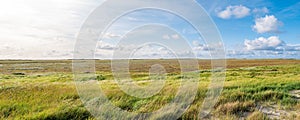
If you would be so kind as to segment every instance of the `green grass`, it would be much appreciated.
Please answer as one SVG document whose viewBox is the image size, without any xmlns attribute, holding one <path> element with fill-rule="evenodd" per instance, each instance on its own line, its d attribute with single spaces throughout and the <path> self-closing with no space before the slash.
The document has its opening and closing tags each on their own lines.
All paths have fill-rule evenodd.
<svg viewBox="0 0 300 120">
<path fill-rule="evenodd" d="M 85 109 L 81 102 L 79 95 L 77 94 L 76 87 L 73 81 L 73 75 L 70 73 L 53 73 L 49 72 L 38 74 L 28 74 L 19 72 L 12 74 L 4 74 L 0 75 L 0 119 L 42 119 L 46 120 L 57 119 L 94 119 L 92 115 Z M 256 105 L 271 104 L 275 104 L 279 105 L 284 109 L 288 109 L 299 110 L 300 106 L 298 102 L 293 97 L 289 95 L 289 91 L 294 90 L 300 90 L 300 64 L 288 65 L 268 66 L 245 68 L 232 68 L 227 71 L 227 77 L 225 82 L 223 91 L 217 103 L 214 107 L 215 109 L 211 112 L 214 117 L 226 119 L 234 119 L 239 118 L 242 112 L 247 112 L 251 113 L 247 119 L 254 119 L 255 115 L 263 119 L 267 117 L 255 109 Z M 175 74 L 168 74 L 166 85 L 160 93 L 152 97 L 143 99 L 134 97 L 127 95 L 119 89 L 117 84 L 113 83 L 113 77 L 111 73 L 107 72 L 98 72 L 95 79 L 104 84 L 100 86 L 112 103 L 124 110 L 141 113 L 154 111 L 165 105 L 173 99 L 175 95 L 174 91 L 178 90 L 179 83 L 179 79 L 185 79 L 186 76 Z M 194 102 L 180 119 L 196 119 L 203 101 L 205 97 L 211 74 L 210 71 L 200 71 L 200 82 L 197 95 Z M 146 80 L 149 78 L 148 73 L 133 73 L 132 76 L 135 82 Z"/>
</svg>

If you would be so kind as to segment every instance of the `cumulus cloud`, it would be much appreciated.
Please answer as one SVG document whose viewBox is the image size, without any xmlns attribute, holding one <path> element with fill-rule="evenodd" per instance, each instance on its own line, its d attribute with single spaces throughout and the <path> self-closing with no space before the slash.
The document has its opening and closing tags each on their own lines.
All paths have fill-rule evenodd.
<svg viewBox="0 0 300 120">
<path fill-rule="evenodd" d="M 278 39 L 280 38 L 276 36 L 272 36 L 268 38 L 261 37 L 257 38 L 254 40 L 245 40 L 244 45 L 245 45 L 247 50 L 274 50 L 278 47 L 286 45 L 285 44 L 282 40 Z"/>
<path fill-rule="evenodd" d="M 257 32 L 258 33 L 266 33 L 279 32 L 279 30 L 278 29 L 281 24 L 280 20 L 279 22 L 278 19 L 273 15 L 266 15 L 265 17 L 261 17 L 256 19 L 255 21 L 255 25 L 253 26 L 253 30 Z"/>
<path fill-rule="evenodd" d="M 217 13 L 218 17 L 222 18 L 223 19 L 229 19 L 233 17 L 236 18 L 242 18 L 247 16 L 250 15 L 251 10 L 248 8 L 244 6 L 240 5 L 238 6 L 228 6 L 225 10 L 221 11 L 220 11 Z"/>
<path fill-rule="evenodd" d="M 272 36 L 268 38 L 261 37 L 254 40 L 245 40 L 244 44 L 246 48 L 246 50 L 250 51 L 253 50 L 259 51 L 260 50 L 265 50 L 278 52 L 279 51 L 300 51 L 300 45 L 298 44 L 286 44 L 284 41 L 280 40 L 280 38 L 276 36 Z"/>
</svg>

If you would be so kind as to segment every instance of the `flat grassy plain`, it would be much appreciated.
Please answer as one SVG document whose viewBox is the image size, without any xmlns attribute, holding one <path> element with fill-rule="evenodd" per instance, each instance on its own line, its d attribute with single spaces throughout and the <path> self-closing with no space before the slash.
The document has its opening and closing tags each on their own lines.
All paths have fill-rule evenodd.
<svg viewBox="0 0 300 120">
<path fill-rule="evenodd" d="M 73 77 L 71 60 L 30 60 L 26 61 L 4 60 L 0 62 L 0 119 L 31 119 L 35 120 L 45 119 L 43 120 L 60 119 L 66 120 L 73 119 L 95 119 L 86 109 L 83 105 L 77 92 Z M 219 99 L 212 112 L 204 119 L 259 119 L 278 119 L 282 118 L 289 119 L 300 119 L 300 104 L 298 96 L 291 93 L 300 89 L 300 60 L 227 60 L 227 66 L 226 79 L 223 91 Z M 130 60 L 130 72 L 132 78 L 142 85 L 149 79 L 149 70 L 152 64 L 160 64 L 165 67 L 167 74 L 167 84 L 161 92 L 152 97 L 143 99 L 134 97 L 127 95 L 118 88 L 118 85 L 113 83 L 110 60 L 96 60 L 96 66 L 97 80 L 102 83 L 100 87 L 113 104 L 124 110 L 142 113 L 154 111 L 165 105 L 173 99 L 175 94 L 174 91 L 178 90 L 178 83 L 180 79 L 185 77 L 179 74 L 180 70 L 179 63 L 175 60 Z M 207 87 L 209 85 L 211 76 L 209 60 L 199 60 L 200 72 L 200 82 L 197 95 L 193 103 L 180 119 L 198 119 L 199 110 L 206 95 Z"/>
</svg>

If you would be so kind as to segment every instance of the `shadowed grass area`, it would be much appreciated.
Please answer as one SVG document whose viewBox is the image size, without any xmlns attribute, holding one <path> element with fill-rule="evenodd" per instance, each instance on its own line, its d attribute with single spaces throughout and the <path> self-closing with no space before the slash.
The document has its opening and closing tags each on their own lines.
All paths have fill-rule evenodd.
<svg viewBox="0 0 300 120">
<path fill-rule="evenodd" d="M 0 75 L 0 119 L 34 119 L 38 120 L 42 119 L 46 120 L 57 119 L 69 120 L 70 119 L 94 119 L 92 115 L 88 112 L 82 104 L 79 95 L 77 94 L 76 87 L 73 81 L 73 75 L 70 73 L 58 73 L 48 72 L 31 74 L 23 72 L 17 72 L 13 74 L 4 74 Z M 280 108 L 299 112 L 300 104 L 294 97 L 289 94 L 289 91 L 296 90 L 300 90 L 300 64 L 295 64 L 291 65 L 286 65 L 268 66 L 254 67 L 234 68 L 228 69 L 223 91 L 209 118 L 232 119 L 237 119 L 242 117 L 250 119 L 266 119 L 265 115 L 257 110 L 257 105 L 265 105 L 274 104 L 280 106 Z M 124 110 L 143 113 L 157 110 L 171 101 L 174 97 L 178 89 L 180 80 L 186 77 L 175 73 L 168 74 L 166 84 L 161 92 L 154 96 L 144 99 L 131 96 L 126 94 L 120 90 L 117 84 L 113 83 L 113 77 L 110 72 L 97 72 L 95 79 L 102 83 L 101 88 L 113 104 Z M 210 82 L 210 78 L 211 74 L 209 70 L 204 70 L 199 72 L 200 76 L 200 82 L 197 95 L 193 103 L 180 119 L 198 119 L 199 110 L 206 95 L 207 87 Z M 131 76 L 135 82 L 146 82 L 149 78 L 148 73 L 133 73 Z M 290 117 L 297 119 L 298 115 Z M 148 83 L 137 83 L 143 85 Z M 249 113 L 246 115 L 243 113 Z"/>
</svg>

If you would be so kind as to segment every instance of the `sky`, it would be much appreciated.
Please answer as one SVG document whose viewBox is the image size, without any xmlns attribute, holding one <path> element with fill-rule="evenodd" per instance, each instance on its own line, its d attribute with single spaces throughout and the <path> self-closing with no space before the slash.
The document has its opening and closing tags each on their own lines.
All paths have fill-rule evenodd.
<svg viewBox="0 0 300 120">
<path fill-rule="evenodd" d="M 224 45 L 227 58 L 246 58 L 250 59 L 263 58 L 293 58 L 300 59 L 300 2 L 296 0 L 197 0 L 196 2 L 203 7 L 218 29 L 223 41 L 220 45 Z M 74 48 L 77 38 L 82 26 L 88 18 L 91 13 L 105 1 L 103 0 L 9 0 L 0 2 L 0 59 L 72 59 L 75 52 Z M 206 43 L 210 41 L 201 36 L 190 23 L 174 13 L 152 9 L 142 9 L 123 15 L 107 28 L 93 49 L 95 50 L 95 58 L 100 59 L 110 59 L 114 58 L 116 50 L 122 48 L 123 52 L 127 50 L 130 54 L 129 58 L 165 58 L 188 57 L 193 53 L 198 58 L 206 59 L 211 57 L 210 52 L 214 48 Z M 181 4 L 171 4 L 175 8 L 184 8 L 191 11 L 188 15 L 201 17 L 200 12 L 195 11 L 194 7 L 184 6 L 183 0 Z M 151 42 L 151 38 L 154 44 L 146 44 L 137 45 L 138 41 L 146 41 Z M 158 41 L 167 41 L 170 43 L 160 44 L 155 44 Z M 101 19 L 106 18 L 106 16 L 100 16 L 96 19 Z M 174 46 L 169 47 L 173 43 L 178 43 Z M 211 30 L 208 26 L 207 31 Z M 127 4 L 133 4 L 128 1 Z"/>
</svg>

